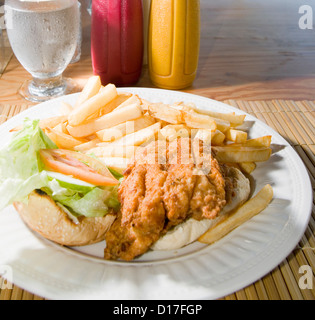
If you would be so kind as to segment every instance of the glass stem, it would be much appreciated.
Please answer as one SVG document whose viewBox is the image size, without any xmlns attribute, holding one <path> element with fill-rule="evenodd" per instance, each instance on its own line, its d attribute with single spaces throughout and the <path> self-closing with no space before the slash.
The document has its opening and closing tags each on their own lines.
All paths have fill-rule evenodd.
<svg viewBox="0 0 315 320">
<path fill-rule="evenodd" d="M 63 80 L 62 75 L 61 75 L 54 77 L 45 79 L 41 79 L 39 78 L 33 77 L 33 86 L 37 88 L 38 88 L 39 91 L 44 91 L 58 87 L 62 86 L 63 82 Z"/>
</svg>

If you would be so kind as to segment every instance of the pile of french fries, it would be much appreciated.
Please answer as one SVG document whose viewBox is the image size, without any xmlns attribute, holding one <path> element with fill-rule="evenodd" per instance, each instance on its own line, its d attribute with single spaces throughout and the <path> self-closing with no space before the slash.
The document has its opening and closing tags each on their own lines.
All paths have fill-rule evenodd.
<svg viewBox="0 0 315 320">
<path fill-rule="evenodd" d="M 159 103 L 151 103 L 134 94 L 128 93 L 119 93 L 113 84 L 102 86 L 99 76 L 92 76 L 87 81 L 74 106 L 65 103 L 61 103 L 59 116 L 41 120 L 40 125 L 43 130 L 56 144 L 60 148 L 78 151 L 96 156 L 108 166 L 122 173 L 134 155 L 135 151 L 155 139 L 163 139 L 171 141 L 180 137 L 198 138 L 211 145 L 219 162 L 232 163 L 246 173 L 250 174 L 256 167 L 257 162 L 267 161 L 271 154 L 271 136 L 267 136 L 249 139 L 246 131 L 238 129 L 245 122 L 245 115 L 238 115 L 234 113 L 221 113 L 208 110 L 200 110 L 193 104 L 187 104 L 180 102 L 170 105 Z"/>
<path fill-rule="evenodd" d="M 96 156 L 109 167 L 119 172 L 123 173 L 132 159 L 137 149 L 145 146 L 151 141 L 158 139 L 169 141 L 182 137 L 199 138 L 205 143 L 211 146 L 219 162 L 232 164 L 240 169 L 243 173 L 250 174 L 255 170 L 257 162 L 267 161 L 271 155 L 271 136 L 266 136 L 249 139 L 247 132 L 238 128 L 244 124 L 245 116 L 232 113 L 221 113 L 208 110 L 201 110 L 191 103 L 178 102 L 174 104 L 154 103 L 149 102 L 134 94 L 118 92 L 116 87 L 112 83 L 102 87 L 99 76 L 93 76 L 87 81 L 74 106 L 61 102 L 60 116 L 45 119 L 40 121 L 41 128 L 56 144 L 60 148 L 73 150 Z M 229 225 L 229 230 L 251 217 L 264 209 L 272 199 L 272 190 L 271 186 L 265 186 L 257 196 L 250 200 L 250 204 L 244 204 L 251 208 L 240 214 L 241 218 Z M 214 240 L 210 235 L 205 235 L 199 240 L 208 243 Z"/>
</svg>

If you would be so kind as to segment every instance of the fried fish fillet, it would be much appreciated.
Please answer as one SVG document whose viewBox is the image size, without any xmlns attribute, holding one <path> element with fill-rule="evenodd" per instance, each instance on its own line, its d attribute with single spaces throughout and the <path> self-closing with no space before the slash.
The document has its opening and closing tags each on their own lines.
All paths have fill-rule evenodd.
<svg viewBox="0 0 315 320">
<path fill-rule="evenodd" d="M 219 165 L 209 150 L 206 152 L 201 140 L 192 140 L 188 138 L 182 138 L 161 146 L 159 141 L 153 142 L 136 154 L 134 163 L 129 166 L 125 173 L 125 177 L 119 189 L 119 198 L 121 202 L 121 209 L 116 220 L 106 235 L 105 259 L 119 259 L 130 261 L 148 251 L 155 242 L 170 229 L 191 217 L 195 219 L 214 219 L 226 204 L 225 195 L 225 181 Z"/>
</svg>

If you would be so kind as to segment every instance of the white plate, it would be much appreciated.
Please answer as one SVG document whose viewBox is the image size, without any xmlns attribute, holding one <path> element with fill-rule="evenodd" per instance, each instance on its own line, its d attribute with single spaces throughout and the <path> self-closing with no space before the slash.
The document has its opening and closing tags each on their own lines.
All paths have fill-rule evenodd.
<svg viewBox="0 0 315 320">
<path fill-rule="evenodd" d="M 157 252 L 149 252 L 136 261 L 130 263 L 107 261 L 102 260 L 104 243 L 82 248 L 64 248 L 46 240 L 31 231 L 25 226 L 11 205 L 0 213 L 0 265 L 9 265 L 13 272 L 13 283 L 40 296 L 52 299 L 216 299 L 232 293 L 258 280 L 277 266 L 291 253 L 304 233 L 310 217 L 312 200 L 312 193 L 309 177 L 303 163 L 297 154 L 281 136 L 265 124 L 247 114 L 246 123 L 249 128 L 250 137 L 272 135 L 272 144 L 276 151 L 268 162 L 259 164 L 253 175 L 253 186 L 254 194 L 268 183 L 274 187 L 274 199 L 268 208 L 260 214 L 241 226 L 213 245 L 207 246 L 195 243 L 181 250 L 161 253 Z M 150 101 L 170 103 L 179 101 L 194 102 L 200 109 L 209 108 L 221 112 L 243 113 L 225 104 L 199 96 L 179 92 L 155 89 L 139 88 L 124 88 L 119 91 L 133 92 Z M 75 94 L 44 103 L 31 108 L 9 120 L 0 127 L 0 146 L 4 145 L 11 135 L 8 130 L 18 125 L 26 117 L 34 119 L 58 115 L 60 100 L 73 104 L 77 98 Z"/>
</svg>

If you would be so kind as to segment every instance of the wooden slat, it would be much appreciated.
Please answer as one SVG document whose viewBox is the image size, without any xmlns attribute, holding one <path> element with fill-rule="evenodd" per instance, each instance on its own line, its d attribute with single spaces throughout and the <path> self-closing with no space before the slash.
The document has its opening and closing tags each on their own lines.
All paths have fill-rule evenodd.
<svg viewBox="0 0 315 320">
<path fill-rule="evenodd" d="M 16 286 L 14 286 L 12 290 L 11 300 L 21 300 L 23 295 L 23 290 L 20 288 Z"/>
<path fill-rule="evenodd" d="M 247 300 L 247 298 L 246 293 L 244 289 L 240 290 L 237 292 L 235 294 L 237 298 L 237 300 Z"/>
<path fill-rule="evenodd" d="M 271 273 L 274 280 L 274 282 L 281 300 L 291 300 L 291 297 L 285 281 L 279 267 L 276 267 Z"/>
<path fill-rule="evenodd" d="M 256 289 L 254 285 L 251 285 L 249 286 L 244 289 L 248 300 L 258 300 L 258 297 Z"/>
<path fill-rule="evenodd" d="M 305 266 L 307 265 L 311 266 L 306 258 L 304 250 L 298 249 L 294 251 L 294 260 L 293 260 L 296 273 L 296 278 L 298 282 L 299 280 L 302 275 L 299 270 L 301 266 Z M 301 290 L 305 300 L 315 300 L 315 290 L 314 286 L 312 287 L 314 288 Z M 313 283 L 315 283 L 315 278 L 313 273 L 312 282 Z M 313 267 L 312 270 L 314 270 Z"/>
<path fill-rule="evenodd" d="M 300 249 L 302 250 L 306 260 L 306 264 L 310 265 L 313 271 L 314 269 L 315 271 L 315 257 L 314 250 L 315 246 L 314 241 L 314 233 L 310 230 L 309 226 L 306 230 L 306 231 L 300 242 Z"/>
<path fill-rule="evenodd" d="M 279 300 L 280 298 L 280 296 L 273 278 L 271 273 L 269 274 L 263 278 L 264 288 L 265 286 L 268 297 L 269 300 Z"/>
<path fill-rule="evenodd" d="M 260 300 L 267 300 L 269 299 L 264 283 L 262 279 L 261 279 L 256 282 L 255 281 L 255 286 L 257 293 L 259 301 Z"/>
<path fill-rule="evenodd" d="M 5 29 L 1 30 L 0 28 L 0 79 L 2 75 L 7 66 L 11 59 L 13 55 L 12 49 L 11 49 L 7 35 L 7 33 Z"/>
<path fill-rule="evenodd" d="M 1 124 L 8 120 L 10 111 L 11 110 L 11 106 L 9 105 L 4 105 L 2 106 L 1 107 L 0 124 Z"/>
<path fill-rule="evenodd" d="M 237 300 L 236 297 L 236 295 L 235 294 L 231 294 L 227 296 L 222 300 Z"/>
<path fill-rule="evenodd" d="M 290 293 L 292 301 L 293 300 L 303 300 L 303 296 L 296 281 L 292 271 L 288 262 L 286 260 L 280 264 L 280 268 L 286 283 L 286 285 Z"/>
<path fill-rule="evenodd" d="M 301 111 L 303 112 L 307 112 L 307 111 L 311 112 L 315 111 L 315 102 L 313 101 L 303 101 L 299 102 L 303 104 L 301 105 L 306 109 L 302 109 L 301 107 Z"/>
</svg>

